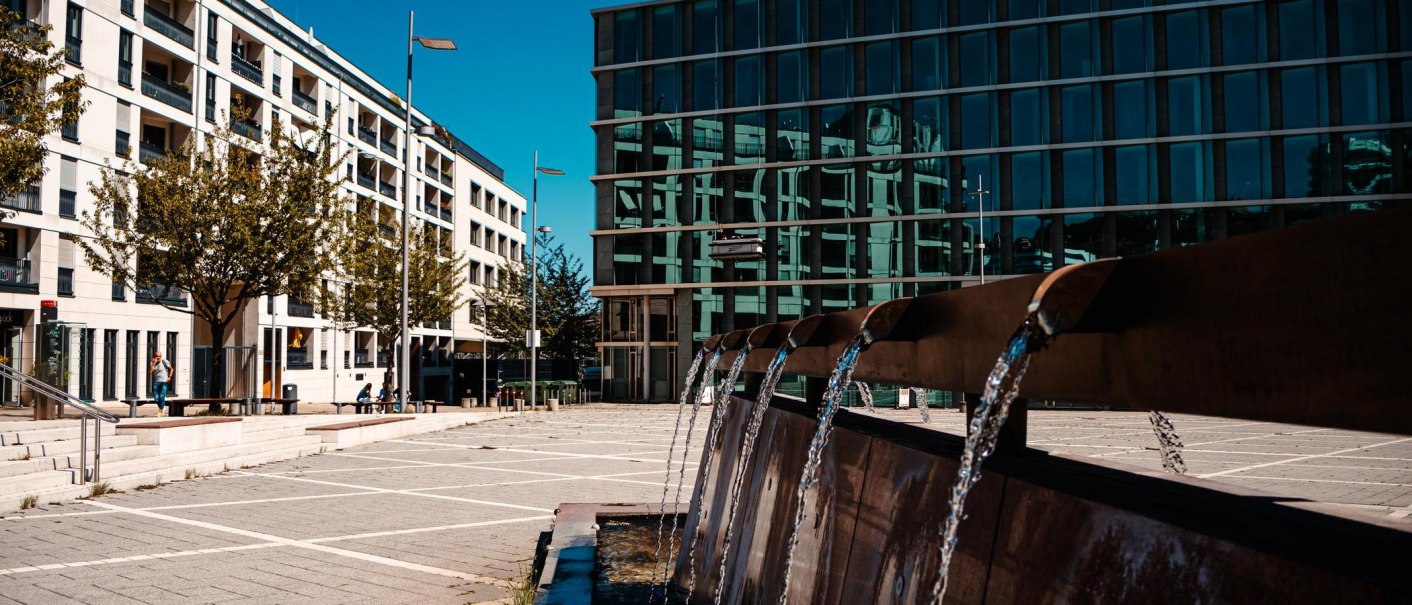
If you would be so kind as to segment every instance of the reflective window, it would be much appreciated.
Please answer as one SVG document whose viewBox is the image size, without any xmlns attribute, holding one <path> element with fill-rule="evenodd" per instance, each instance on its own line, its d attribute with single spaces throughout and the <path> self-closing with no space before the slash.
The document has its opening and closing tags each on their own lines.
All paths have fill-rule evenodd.
<svg viewBox="0 0 1412 605">
<path fill-rule="evenodd" d="M 1412 120 L 1412 60 L 1408 60 L 1401 63 L 1401 75 L 1403 84 L 1402 89 L 1402 112 L 1400 118 L 1401 121 L 1407 121 Z M 1412 31 L 1408 31 L 1408 37 L 1412 39 Z"/>
<path fill-rule="evenodd" d="M 736 164 L 755 164 L 765 161 L 766 134 L 764 126 L 764 114 L 760 112 L 746 112 L 733 116 L 734 130 L 734 159 Z M 738 186 L 742 173 L 736 172 Z"/>
<path fill-rule="evenodd" d="M 1184 247 L 1216 239 L 1215 218 L 1217 213 L 1224 210 L 1220 208 L 1180 209 L 1172 212 L 1171 247 Z"/>
<path fill-rule="evenodd" d="M 1384 42 L 1386 26 L 1382 0 L 1337 0 L 1339 51 L 1344 56 L 1385 52 L 1386 46 Z M 1401 5 L 1402 10 L 1412 9 L 1404 1 Z"/>
<path fill-rule="evenodd" d="M 714 224 L 719 222 L 718 208 L 723 198 L 723 194 L 717 174 L 713 173 L 693 174 L 694 220 L 694 224 Z"/>
<path fill-rule="evenodd" d="M 1339 67 L 1341 83 L 1342 124 L 1349 125 L 1381 123 L 1387 121 L 1387 103 L 1386 80 L 1381 61 L 1347 65 Z"/>
<path fill-rule="evenodd" d="M 864 126 L 868 155 L 894 155 L 902 152 L 901 139 L 902 132 L 901 121 L 900 101 L 893 100 L 889 101 L 876 101 L 869 103 L 866 110 Z M 900 169 L 900 164 L 893 162 L 873 163 L 870 169 L 878 171 L 895 172 Z"/>
<path fill-rule="evenodd" d="M 802 220 L 809 218 L 813 198 L 810 180 L 811 168 L 805 167 L 783 169 L 777 172 L 777 180 L 776 195 L 779 205 L 778 219 L 783 221 Z"/>
<path fill-rule="evenodd" d="M 1327 144 L 1323 135 L 1306 135 L 1283 138 L 1283 175 L 1284 197 L 1312 197 L 1326 194 L 1324 185 L 1330 177 L 1330 169 L 1328 162 Z"/>
<path fill-rule="evenodd" d="M 1169 170 L 1171 178 L 1170 189 L 1170 201 L 1174 203 L 1210 201 L 1210 173 L 1207 163 L 1206 142 L 1190 142 L 1169 145 Z"/>
<path fill-rule="evenodd" d="M 871 216 L 895 216 L 901 214 L 898 187 L 900 183 L 900 171 L 882 173 L 869 170 L 864 184 L 865 188 L 865 200 L 868 209 L 867 214 Z"/>
<path fill-rule="evenodd" d="M 1138 205 L 1156 203 L 1155 155 L 1149 145 L 1120 146 L 1114 149 L 1114 172 L 1116 203 L 1120 205 Z"/>
<path fill-rule="evenodd" d="M 897 21 L 897 0 L 864 0 L 864 35 L 883 35 L 898 32 Z"/>
<path fill-rule="evenodd" d="M 852 106 L 848 105 L 833 105 L 822 108 L 821 113 L 823 124 L 822 152 L 825 159 L 855 156 L 854 147 L 857 139 Z"/>
<path fill-rule="evenodd" d="M 913 114 L 914 122 L 912 147 L 909 151 L 913 153 L 933 153 L 945 150 L 947 141 L 948 123 L 945 111 L 947 104 L 943 98 L 937 97 L 920 98 L 913 101 Z M 937 163 L 944 161 L 938 158 Z"/>
<path fill-rule="evenodd" d="M 853 216 L 854 206 L 854 194 L 853 183 L 854 171 L 851 166 L 821 166 L 820 218 L 844 218 Z M 835 232 L 847 236 L 849 225 L 838 225 Z M 826 244 L 830 227 L 825 226 Z"/>
<path fill-rule="evenodd" d="M 1059 29 L 1060 41 L 1060 78 L 1074 78 L 1087 77 L 1095 74 L 1094 64 L 1095 54 L 1093 48 L 1093 36 L 1089 21 L 1080 21 L 1062 24 Z"/>
<path fill-rule="evenodd" d="M 1149 47 L 1149 38 L 1150 21 L 1147 15 L 1136 15 L 1113 20 L 1111 25 L 1112 47 L 1112 73 L 1117 74 L 1146 72 L 1151 70 L 1152 53 Z"/>
<path fill-rule="evenodd" d="M 1078 142 L 1091 141 L 1100 138 L 1099 123 L 1095 118 L 1096 112 L 1096 87 L 1092 85 L 1065 86 L 1061 91 L 1061 126 L 1063 142 Z"/>
<path fill-rule="evenodd" d="M 734 107 L 748 107 L 764 104 L 762 82 L 763 76 L 760 64 L 760 57 L 752 56 L 739 57 L 735 58 Z"/>
<path fill-rule="evenodd" d="M 1376 132 L 1346 133 L 1342 140 L 1343 166 L 1343 185 L 1341 193 L 1355 195 L 1383 194 L 1391 192 L 1392 178 L 1392 165 L 1391 148 L 1384 134 Z"/>
<path fill-rule="evenodd" d="M 898 58 L 898 47 L 896 41 L 888 41 L 869 44 L 865 46 L 864 52 L 866 64 L 865 79 L 865 95 L 875 95 L 894 94 L 899 91 Z"/>
<path fill-rule="evenodd" d="M 996 193 L 999 173 L 996 156 L 990 155 L 964 156 L 961 160 L 962 173 L 960 177 L 961 190 L 965 193 L 961 197 L 961 206 L 965 212 L 976 212 L 979 208 L 979 197 L 975 192 L 984 185 L 986 208 L 994 211 L 997 207 Z"/>
<path fill-rule="evenodd" d="M 1011 82 L 1024 82 L 1044 80 L 1047 62 L 1045 58 L 1042 25 L 1013 29 L 1009 33 L 1010 54 L 1009 77 Z"/>
<path fill-rule="evenodd" d="M 713 53 L 721 50 L 722 29 L 720 23 L 718 0 L 698 0 L 692 4 L 692 19 L 693 53 L 698 54 Z"/>
<path fill-rule="evenodd" d="M 995 143 L 994 115 L 995 111 L 994 93 L 974 93 L 961 96 L 960 101 L 961 121 L 961 149 L 977 149 L 993 147 Z"/>
<path fill-rule="evenodd" d="M 809 128 L 809 110 L 802 108 L 780 110 L 776 115 L 777 133 L 777 160 L 786 162 L 810 159 L 809 145 L 811 132 Z"/>
<path fill-rule="evenodd" d="M 719 109 L 721 105 L 722 90 L 719 61 L 714 59 L 695 62 L 693 66 L 693 110 L 708 110 Z"/>
<path fill-rule="evenodd" d="M 614 99 L 615 117 L 631 117 L 641 114 L 641 107 L 642 95 L 640 71 L 636 69 L 625 69 L 614 72 Z"/>
<path fill-rule="evenodd" d="M 658 59 L 675 57 L 681 55 L 681 43 L 682 35 L 680 18 L 675 4 L 666 4 L 653 9 L 652 37 L 653 41 L 653 58 Z"/>
<path fill-rule="evenodd" d="M 808 71 L 805 56 L 807 51 L 800 50 L 777 54 L 776 65 L 776 76 L 777 80 L 776 95 L 776 103 L 793 103 L 807 100 L 808 90 Z"/>
<path fill-rule="evenodd" d="M 806 42 L 808 33 L 807 0 L 775 0 L 775 18 L 776 22 L 775 33 L 775 45 L 786 45 Z"/>
<path fill-rule="evenodd" d="M 1244 200 L 1265 199 L 1269 197 L 1269 188 L 1266 176 L 1269 171 L 1269 153 L 1267 140 L 1262 138 L 1230 140 L 1225 142 L 1225 200 Z"/>
<path fill-rule="evenodd" d="M 959 3 L 959 25 L 972 25 L 990 23 L 993 19 L 993 0 L 952 0 Z"/>
<path fill-rule="evenodd" d="M 1224 75 L 1223 79 L 1225 132 L 1240 132 L 1267 129 L 1267 105 L 1261 73 L 1252 71 Z"/>
<path fill-rule="evenodd" d="M 733 50 L 746 50 L 758 48 L 762 45 L 763 31 L 763 12 L 760 5 L 760 0 L 733 0 Z"/>
<path fill-rule="evenodd" d="M 1043 15 L 1043 8 L 1046 3 L 1042 0 L 1008 0 L 1009 6 L 1009 11 L 1008 15 L 1010 20 L 1020 20 L 1037 18 Z"/>
<path fill-rule="evenodd" d="M 999 235 L 1002 219 L 987 216 L 983 222 L 979 217 L 961 220 L 962 237 L 961 246 L 964 275 L 979 275 L 983 263 L 986 274 L 993 275 L 999 273 L 1000 240 Z M 985 200 L 987 208 L 994 209 L 996 204 L 992 194 L 988 193 Z M 985 243 L 984 259 L 979 253 L 981 241 Z"/>
<path fill-rule="evenodd" d="M 1037 151 L 1013 154 L 1010 158 L 1010 177 L 1009 188 L 1012 208 L 1018 210 L 1033 210 L 1049 208 L 1049 161 L 1047 152 Z"/>
<path fill-rule="evenodd" d="M 1226 235 L 1228 237 L 1256 233 L 1267 230 L 1273 225 L 1270 206 L 1245 206 L 1227 208 Z"/>
<path fill-rule="evenodd" d="M 942 220 L 923 220 L 914 222 L 916 251 L 915 256 L 915 274 L 920 277 L 932 277 L 950 275 L 950 222 Z"/>
<path fill-rule="evenodd" d="M 853 66 L 854 62 L 850 47 L 845 45 L 826 48 L 820 52 L 820 98 L 825 99 L 845 98 L 853 96 Z"/>
<path fill-rule="evenodd" d="M 1122 256 L 1131 256 L 1158 250 L 1160 246 L 1160 232 L 1158 226 L 1158 213 L 1154 211 L 1130 211 L 1116 214 L 1117 255 Z"/>
<path fill-rule="evenodd" d="M 1168 81 L 1168 136 L 1181 136 L 1207 133 L 1207 113 L 1204 106 L 1209 97 L 1205 91 L 1203 76 L 1188 76 L 1179 78 L 1174 78 Z"/>
<path fill-rule="evenodd" d="M 1010 98 L 1011 132 L 1011 145 L 1019 146 L 1028 145 L 1040 145 L 1046 143 L 1049 130 L 1046 114 L 1048 107 L 1047 96 L 1044 89 L 1026 89 L 1012 92 Z"/>
<path fill-rule="evenodd" d="M 1111 8 L 1113 10 L 1117 10 L 1137 8 L 1141 8 L 1158 3 L 1153 0 L 1110 0 Z"/>
<path fill-rule="evenodd" d="M 1063 15 L 1080 14 L 1094 11 L 1094 0 L 1058 0 L 1058 14 Z"/>
<path fill-rule="evenodd" d="M 1013 273 L 1018 274 L 1042 273 L 1054 270 L 1051 248 L 1052 216 L 1018 216 L 1013 219 L 1012 255 Z"/>
<path fill-rule="evenodd" d="M 614 16 L 614 59 L 616 63 L 627 63 L 642 60 L 641 46 L 642 32 L 638 9 L 618 11 Z"/>
<path fill-rule="evenodd" d="M 983 31 L 963 34 L 959 40 L 961 86 L 981 86 L 993 84 L 994 65 L 991 54 L 992 42 L 992 31 Z"/>
<path fill-rule="evenodd" d="M 1148 117 L 1154 115 L 1151 109 L 1150 81 L 1144 79 L 1114 83 L 1113 88 L 1113 108 L 1114 135 L 1115 139 L 1145 138 L 1153 135 L 1153 120 Z"/>
<path fill-rule="evenodd" d="M 1323 68 L 1311 66 L 1287 69 L 1280 72 L 1282 125 L 1284 129 L 1308 128 L 1327 125 L 1327 108 L 1324 81 L 1321 75 Z"/>
<path fill-rule="evenodd" d="M 941 27 L 942 3 L 935 0 L 911 0 L 911 27 L 913 31 L 935 29 Z"/>
<path fill-rule="evenodd" d="M 938 90 L 944 88 L 945 84 L 946 62 L 944 56 L 944 47 L 939 36 L 929 36 L 912 40 L 912 91 Z"/>
<path fill-rule="evenodd" d="M 913 196 L 914 212 L 919 214 L 940 213 L 945 212 L 946 194 L 946 161 L 942 158 L 930 158 L 913 161 L 914 177 L 914 192 Z"/>
<path fill-rule="evenodd" d="M 653 84 L 653 113 L 675 113 L 681 111 L 681 84 L 678 78 L 676 63 L 652 68 Z"/>
<path fill-rule="evenodd" d="M 1081 213 L 1064 215 L 1064 264 L 1074 264 L 1091 261 L 1102 257 L 1106 216 L 1101 214 Z"/>
<path fill-rule="evenodd" d="M 1167 69 L 1183 69 L 1204 67 L 1208 64 L 1207 57 L 1208 50 L 1207 31 L 1202 22 L 1203 10 L 1189 10 L 1184 12 L 1170 13 L 1165 16 L 1166 21 Z"/>
<path fill-rule="evenodd" d="M 820 13 L 818 26 L 819 30 L 820 40 L 830 40 L 852 37 L 853 13 L 853 2 L 820 2 L 819 7 Z"/>
<path fill-rule="evenodd" d="M 1064 207 L 1102 206 L 1103 202 L 1101 167 L 1098 150 L 1092 148 L 1067 150 L 1062 153 L 1062 202 Z"/>
<path fill-rule="evenodd" d="M 1264 15 L 1263 8 L 1253 4 L 1242 5 L 1221 10 L 1222 38 L 1221 42 L 1222 64 L 1229 65 L 1255 63 L 1261 60 L 1261 50 L 1264 46 L 1263 19 Z"/>
<path fill-rule="evenodd" d="M 1283 2 L 1278 5 L 1280 60 L 1287 61 L 1320 57 L 1323 38 L 1323 24 L 1316 14 L 1316 0 L 1296 0 L 1289 2 Z"/>
</svg>

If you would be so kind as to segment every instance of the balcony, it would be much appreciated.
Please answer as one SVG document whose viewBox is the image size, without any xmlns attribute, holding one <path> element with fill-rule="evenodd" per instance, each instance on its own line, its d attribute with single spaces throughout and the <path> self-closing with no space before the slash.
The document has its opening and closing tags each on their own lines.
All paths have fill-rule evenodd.
<svg viewBox="0 0 1412 605">
<path fill-rule="evenodd" d="M 307 348 L 301 349 L 287 348 L 287 358 L 286 367 L 289 369 L 313 369 L 313 363 L 308 354 Z"/>
<path fill-rule="evenodd" d="M 444 207 L 439 207 L 439 214 L 442 219 L 448 222 L 452 222 L 452 218 L 453 218 L 451 209 Z"/>
<path fill-rule="evenodd" d="M 356 180 L 357 184 L 370 190 L 375 189 L 375 178 L 370 174 L 357 173 Z"/>
<path fill-rule="evenodd" d="M 5 257 L 0 257 L 0 291 L 27 293 L 38 293 L 38 284 L 33 280 L 30 273 L 30 263 L 28 259 L 21 259 Z"/>
<path fill-rule="evenodd" d="M 252 120 L 236 118 L 232 118 L 230 124 L 233 131 L 238 134 L 254 141 L 258 142 L 262 141 L 262 130 L 261 125 Z"/>
<path fill-rule="evenodd" d="M 376 145 L 377 135 L 373 130 L 367 127 L 359 126 L 357 135 L 359 140 L 367 144 L 372 145 Z"/>
<path fill-rule="evenodd" d="M 390 183 L 379 181 L 378 186 L 378 191 L 383 195 L 393 199 L 397 199 L 397 190 L 396 186 Z"/>
<path fill-rule="evenodd" d="M 440 182 L 444 185 L 448 187 L 453 186 L 453 179 L 452 175 L 442 173 L 439 178 Z"/>
<path fill-rule="evenodd" d="M 162 157 L 166 155 L 166 151 L 163 146 L 145 141 L 139 142 L 139 160 L 144 163 L 156 158 Z"/>
<path fill-rule="evenodd" d="M 370 368 L 374 367 L 367 350 L 359 350 L 355 352 L 354 367 L 357 368 Z"/>
<path fill-rule="evenodd" d="M 187 113 L 192 112 L 192 97 L 191 92 L 168 82 L 144 75 L 142 82 L 142 93 L 146 96 L 154 99 Z"/>
<path fill-rule="evenodd" d="M 256 84 L 263 86 L 263 69 L 239 54 L 232 53 L 232 70 L 238 75 Z"/>
<path fill-rule="evenodd" d="M 194 34 L 193 30 L 165 15 L 154 11 L 150 8 L 144 8 L 144 24 L 148 27 L 179 43 L 188 48 L 194 49 Z"/>
<path fill-rule="evenodd" d="M 314 318 L 314 309 L 312 304 L 290 300 L 287 304 L 287 312 L 290 317 L 309 318 Z"/>
<path fill-rule="evenodd" d="M 28 212 L 37 213 L 41 213 L 40 202 L 40 188 L 36 185 L 0 201 L 0 207 Z"/>
<path fill-rule="evenodd" d="M 395 142 L 384 139 L 379 139 L 379 147 L 382 151 L 390 156 L 395 157 L 397 156 L 397 146 Z"/>
<path fill-rule="evenodd" d="M 137 302 L 143 304 L 162 304 L 179 307 L 185 307 L 187 303 L 186 295 L 179 288 L 160 284 L 137 288 Z"/>
<path fill-rule="evenodd" d="M 390 367 L 391 351 L 387 349 L 377 351 L 376 360 L 377 367 Z"/>
<path fill-rule="evenodd" d="M 388 237 L 392 237 L 396 235 L 396 229 L 392 226 L 388 224 L 379 224 L 379 230 L 383 235 Z"/>
<path fill-rule="evenodd" d="M 296 88 L 292 93 L 293 102 L 295 106 L 317 116 L 317 101 L 309 95 L 304 93 Z"/>
<path fill-rule="evenodd" d="M 440 172 L 438 168 L 429 164 L 427 164 L 424 171 L 427 175 L 432 177 L 434 179 L 439 179 L 440 176 Z"/>
</svg>

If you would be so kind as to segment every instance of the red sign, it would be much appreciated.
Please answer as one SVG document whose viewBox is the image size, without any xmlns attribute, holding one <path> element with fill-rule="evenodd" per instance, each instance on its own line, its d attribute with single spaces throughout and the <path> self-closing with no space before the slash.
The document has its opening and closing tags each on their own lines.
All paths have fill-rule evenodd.
<svg viewBox="0 0 1412 605">
<path fill-rule="evenodd" d="M 57 308 L 57 301 L 53 300 L 44 300 L 40 302 L 42 308 Z"/>
</svg>

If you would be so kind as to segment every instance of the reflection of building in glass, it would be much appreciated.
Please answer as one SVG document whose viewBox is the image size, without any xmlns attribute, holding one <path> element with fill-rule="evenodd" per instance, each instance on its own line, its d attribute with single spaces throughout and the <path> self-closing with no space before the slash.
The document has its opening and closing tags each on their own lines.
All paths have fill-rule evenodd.
<svg viewBox="0 0 1412 605">
<path fill-rule="evenodd" d="M 1412 8 L 1378 0 L 1305 0 L 1152 6 L 1152 0 L 949 0 L 677 0 L 595 11 L 598 155 L 595 293 L 606 301 L 603 344 L 609 399 L 663 401 L 675 393 L 692 341 L 733 329 L 958 287 L 985 275 L 1002 277 L 1050 271 L 1071 263 L 1182 246 L 1385 205 L 1409 197 L 1406 173 L 1412 129 L 1412 58 Z M 709 244 L 718 227 L 766 241 L 764 259 L 724 262 L 709 257 Z M 985 222 L 976 188 L 984 181 Z"/>
</svg>

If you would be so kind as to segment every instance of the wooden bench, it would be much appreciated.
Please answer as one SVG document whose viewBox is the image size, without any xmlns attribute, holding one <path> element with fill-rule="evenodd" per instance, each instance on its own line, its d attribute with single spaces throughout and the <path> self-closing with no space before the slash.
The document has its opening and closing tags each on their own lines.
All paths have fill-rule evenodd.
<svg viewBox="0 0 1412 605">
<path fill-rule="evenodd" d="M 267 403 L 281 404 L 283 415 L 293 415 L 298 413 L 298 399 L 272 398 L 244 399 L 236 398 L 169 398 L 165 401 L 171 407 L 171 416 L 176 417 L 183 417 L 185 405 L 208 405 L 213 411 L 217 405 L 238 405 L 242 407 L 242 414 L 254 412 L 247 407 Z M 125 399 L 121 401 L 129 406 L 129 418 L 136 418 L 138 406 L 144 404 L 156 404 L 154 399 Z"/>
<path fill-rule="evenodd" d="M 392 402 L 371 401 L 373 402 L 331 402 L 336 408 L 336 413 L 341 414 L 343 406 L 352 406 L 357 414 L 370 413 L 375 409 L 383 413 L 390 413 L 397 402 Z M 432 413 L 436 413 L 440 405 L 445 405 L 443 401 L 433 400 L 425 400 L 423 401 L 409 401 L 409 405 L 420 413 L 425 411 L 426 406 L 431 406 Z"/>
</svg>

